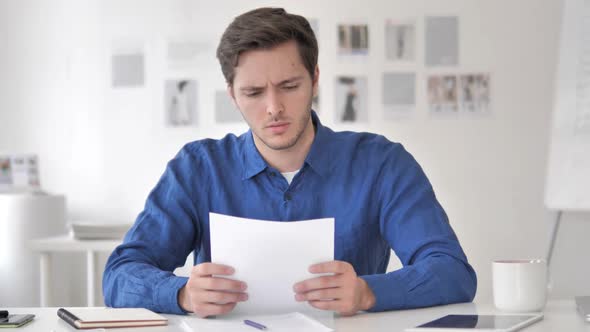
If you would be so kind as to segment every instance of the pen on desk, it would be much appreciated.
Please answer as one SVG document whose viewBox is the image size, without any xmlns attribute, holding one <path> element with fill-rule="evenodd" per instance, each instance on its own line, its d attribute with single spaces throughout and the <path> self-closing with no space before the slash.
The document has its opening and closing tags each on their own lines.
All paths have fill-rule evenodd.
<svg viewBox="0 0 590 332">
<path fill-rule="evenodd" d="M 245 324 L 261 330 L 266 330 L 267 328 L 266 326 L 256 322 L 249 320 L 244 320 L 244 322 Z"/>
</svg>

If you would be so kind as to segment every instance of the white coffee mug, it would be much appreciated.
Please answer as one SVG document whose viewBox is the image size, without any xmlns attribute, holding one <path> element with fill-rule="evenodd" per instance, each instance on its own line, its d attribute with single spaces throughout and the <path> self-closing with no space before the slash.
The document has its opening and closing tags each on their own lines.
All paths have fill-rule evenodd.
<svg viewBox="0 0 590 332">
<path fill-rule="evenodd" d="M 544 307 L 546 303 L 548 290 L 548 273 L 546 261 L 542 259 L 531 259 L 529 260 L 496 260 L 492 262 L 493 278 L 493 291 L 494 303 L 497 308 L 504 311 L 517 312 L 530 312 L 541 311 Z"/>
</svg>

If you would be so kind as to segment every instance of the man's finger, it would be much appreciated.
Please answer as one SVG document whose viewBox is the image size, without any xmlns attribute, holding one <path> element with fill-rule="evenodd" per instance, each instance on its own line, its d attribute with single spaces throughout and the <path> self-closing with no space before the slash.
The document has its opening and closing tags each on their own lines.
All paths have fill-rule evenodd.
<svg viewBox="0 0 590 332">
<path fill-rule="evenodd" d="M 196 280 L 196 284 L 197 288 L 201 289 L 212 290 L 225 291 L 242 292 L 246 290 L 248 286 L 244 282 L 236 280 L 220 277 L 202 277 Z"/>
<path fill-rule="evenodd" d="M 293 290 L 297 293 L 303 293 L 307 292 L 311 290 L 328 288 L 332 288 L 340 286 L 340 280 L 339 276 L 322 276 L 314 278 L 308 279 L 297 283 L 293 286 Z"/>
<path fill-rule="evenodd" d="M 352 309 L 351 304 L 341 300 L 325 301 L 319 300 L 315 300 L 313 301 L 308 301 L 309 304 L 317 309 L 328 310 L 336 312 L 343 316 L 350 316 L 356 314 L 356 310 Z"/>
<path fill-rule="evenodd" d="M 318 309 L 326 310 L 337 311 L 340 306 L 339 303 L 340 301 L 335 300 L 331 301 L 312 300 L 314 301 L 308 301 L 309 304 L 314 307 Z"/>
<path fill-rule="evenodd" d="M 193 305 L 193 309 L 196 315 L 202 318 L 210 316 L 218 315 L 222 315 L 227 313 L 234 309 L 237 303 L 218 304 L 204 303 L 198 303 Z"/>
<path fill-rule="evenodd" d="M 193 299 L 199 303 L 222 304 L 241 302 L 248 300 L 248 295 L 245 293 L 225 292 L 213 291 L 201 291 L 196 293 L 195 292 Z"/>
<path fill-rule="evenodd" d="M 349 263 L 341 261 L 333 261 L 325 262 L 317 264 L 312 265 L 308 268 L 310 273 L 334 273 L 341 274 L 349 271 L 353 267 Z"/>
<path fill-rule="evenodd" d="M 342 290 L 339 288 L 330 288 L 324 289 L 315 290 L 305 293 L 299 293 L 294 296 L 297 301 L 310 301 L 321 300 L 325 301 L 330 300 L 339 300 L 342 296 Z"/>
<path fill-rule="evenodd" d="M 214 275 L 231 275 L 236 271 L 230 266 L 212 263 L 201 263 L 201 264 L 194 266 L 191 273 L 199 277 Z"/>
</svg>

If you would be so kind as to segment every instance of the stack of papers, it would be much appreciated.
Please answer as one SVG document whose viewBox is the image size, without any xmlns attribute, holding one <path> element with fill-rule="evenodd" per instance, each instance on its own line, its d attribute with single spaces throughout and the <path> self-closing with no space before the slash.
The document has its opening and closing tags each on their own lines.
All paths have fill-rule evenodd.
<svg viewBox="0 0 590 332">
<path fill-rule="evenodd" d="M 217 332 L 232 331 L 239 332 L 252 332 L 257 330 L 243 322 L 246 319 L 265 325 L 268 331 L 279 332 L 328 332 L 334 330 L 311 318 L 298 312 L 295 312 L 286 314 L 257 316 L 246 318 L 242 316 L 227 318 L 203 318 L 193 317 L 184 319 L 181 324 L 182 328 L 187 332 L 208 332 L 206 331 Z"/>
<path fill-rule="evenodd" d="M 126 233 L 132 225 L 128 224 L 110 224 L 104 223 L 80 222 L 74 222 L 71 226 L 71 232 L 72 236 L 76 239 L 114 239 L 118 240 L 123 238 Z"/>
</svg>

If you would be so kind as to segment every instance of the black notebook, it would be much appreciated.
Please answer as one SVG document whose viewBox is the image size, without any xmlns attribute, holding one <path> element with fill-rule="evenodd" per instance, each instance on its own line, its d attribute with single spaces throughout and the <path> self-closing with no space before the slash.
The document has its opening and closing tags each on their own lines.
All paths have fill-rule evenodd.
<svg viewBox="0 0 590 332">
<path fill-rule="evenodd" d="M 7 316 L 9 317 L 4 318 L 0 318 L 0 328 L 13 327 L 20 327 L 30 322 L 34 319 L 35 315 L 33 314 L 11 314 Z"/>
<path fill-rule="evenodd" d="M 78 329 L 106 328 L 125 327 L 158 326 L 167 324 L 167 318 L 153 312 L 147 309 L 141 308 L 69 308 L 67 309 L 61 308 L 57 311 L 57 315 L 72 326 Z"/>
</svg>

